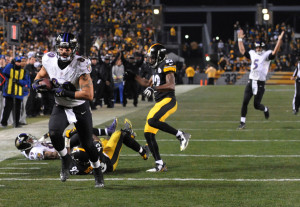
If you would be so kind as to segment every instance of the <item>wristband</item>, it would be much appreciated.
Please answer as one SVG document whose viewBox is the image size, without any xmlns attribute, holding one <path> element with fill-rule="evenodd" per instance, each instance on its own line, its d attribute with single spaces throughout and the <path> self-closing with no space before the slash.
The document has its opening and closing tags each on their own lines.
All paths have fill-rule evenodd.
<svg viewBox="0 0 300 207">
<path fill-rule="evenodd" d="M 244 40 L 242 38 L 238 38 L 238 41 L 241 42 Z"/>
<path fill-rule="evenodd" d="M 75 91 L 71 91 L 65 90 L 65 96 L 70 98 L 75 99 Z"/>
</svg>

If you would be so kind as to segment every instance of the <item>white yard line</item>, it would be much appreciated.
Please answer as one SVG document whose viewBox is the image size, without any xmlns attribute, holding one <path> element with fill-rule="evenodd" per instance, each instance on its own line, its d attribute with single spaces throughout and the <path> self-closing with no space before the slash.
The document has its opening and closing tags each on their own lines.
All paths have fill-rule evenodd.
<svg viewBox="0 0 300 207">
<path fill-rule="evenodd" d="M 181 182 L 189 181 L 193 181 L 222 182 L 299 182 L 300 178 L 296 178 L 292 179 L 288 178 L 281 178 L 275 179 L 277 178 L 267 179 L 247 179 L 239 178 L 235 179 L 217 178 L 216 179 L 212 178 L 107 178 L 104 180 L 109 181 L 183 181 Z M 0 181 L 60 181 L 60 179 L 58 178 L 45 178 L 41 179 L 27 178 L 0 178 Z M 90 178 L 84 179 L 73 179 L 69 178 L 67 182 L 79 182 L 92 181 L 95 179 L 88 179 Z"/>
<path fill-rule="evenodd" d="M 47 165 L 50 163 L 37 162 L 39 161 L 36 162 L 34 161 L 30 163 L 29 162 L 27 163 L 12 163 L 8 165 Z"/>
<path fill-rule="evenodd" d="M 3 167 L 1 168 L 0 169 L 1 170 L 20 170 L 18 169 L 23 170 L 39 170 L 42 168 L 34 167 L 23 168 L 17 167 Z"/>
<path fill-rule="evenodd" d="M 215 158 L 300 158 L 300 155 L 250 155 L 252 154 L 246 155 L 248 154 L 244 155 L 204 155 L 186 154 L 161 154 L 161 156 L 168 157 L 198 157 Z M 120 157 L 133 156 L 139 156 L 136 154 L 124 154 L 119 156 L 122 156 Z"/>
<path fill-rule="evenodd" d="M 6 172 L 4 173 L 0 173 L 2 175 L 27 175 L 31 173 L 10 173 Z"/>
<path fill-rule="evenodd" d="M 280 140 L 276 139 L 277 140 L 239 140 L 221 139 L 197 139 L 192 138 L 189 142 L 300 142 L 300 138 L 299 140 L 283 140 L 285 139 Z M 178 140 L 176 139 L 157 139 L 157 142 L 178 142 Z M 135 141 L 141 142 L 146 141 L 143 139 L 139 139 L 141 140 L 137 140 Z"/>
</svg>

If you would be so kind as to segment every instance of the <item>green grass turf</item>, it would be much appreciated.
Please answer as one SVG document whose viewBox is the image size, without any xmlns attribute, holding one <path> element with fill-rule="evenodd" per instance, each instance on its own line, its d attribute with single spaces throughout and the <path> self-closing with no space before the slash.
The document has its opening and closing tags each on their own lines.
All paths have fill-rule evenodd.
<svg viewBox="0 0 300 207">
<path fill-rule="evenodd" d="M 173 136 L 160 131 L 157 135 L 157 139 L 163 159 L 167 164 L 169 172 L 151 174 L 144 171 L 155 165 L 152 157 L 147 161 L 142 160 L 140 156 L 124 146 L 122 150 L 117 171 L 105 175 L 105 189 L 94 189 L 93 176 L 73 176 L 65 183 L 59 182 L 60 161 L 29 161 L 20 156 L 5 160 L 0 163 L 0 206 L 138 206 L 224 206 L 228 207 L 251 206 L 300 206 L 300 161 L 299 116 L 292 115 L 292 101 L 294 90 L 293 86 L 266 86 L 266 91 L 262 103 L 270 107 L 270 119 L 266 121 L 262 112 L 254 110 L 252 99 L 248 108 L 246 130 L 237 130 L 240 118 L 240 112 L 243 96 L 244 86 L 205 86 L 178 96 L 178 110 L 166 120 L 168 124 L 193 134 L 187 150 L 183 152 L 179 152 L 179 143 Z M 148 109 L 142 109 L 137 112 L 125 116 L 131 120 L 135 130 L 138 135 L 136 139 L 144 146 L 143 129 Z M 119 117 L 120 126 L 122 121 L 125 117 Z M 29 173 L 27 174 L 8 174 L 10 173 Z"/>
</svg>

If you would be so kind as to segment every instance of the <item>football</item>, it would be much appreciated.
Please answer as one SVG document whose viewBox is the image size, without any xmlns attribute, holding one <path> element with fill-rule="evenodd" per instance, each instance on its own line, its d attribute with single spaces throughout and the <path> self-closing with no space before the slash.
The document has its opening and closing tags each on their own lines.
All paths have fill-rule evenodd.
<svg viewBox="0 0 300 207">
<path fill-rule="evenodd" d="M 39 83 L 39 85 L 45 86 L 46 89 L 50 91 L 53 87 L 53 85 L 50 79 L 48 78 L 43 78 Z"/>
</svg>

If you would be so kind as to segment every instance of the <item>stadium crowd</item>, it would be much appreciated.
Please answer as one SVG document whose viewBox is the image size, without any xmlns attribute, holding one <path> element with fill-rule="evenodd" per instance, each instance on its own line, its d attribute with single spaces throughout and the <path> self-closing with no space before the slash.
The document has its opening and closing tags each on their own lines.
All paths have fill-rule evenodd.
<svg viewBox="0 0 300 207">
<path fill-rule="evenodd" d="M 95 98 L 91 103 L 92 109 L 96 110 L 98 105 L 102 107 L 105 103 L 109 108 L 113 108 L 115 103 L 119 103 L 126 107 L 127 99 L 133 99 L 134 106 L 138 106 L 137 97 L 144 90 L 132 80 L 125 79 L 124 72 L 128 69 L 135 71 L 143 77 L 149 77 L 148 67 L 145 63 L 144 56 L 149 47 L 154 41 L 154 34 L 155 30 L 152 20 L 152 5 L 150 0 L 141 1 L 121 0 L 99 1 L 91 0 L 91 22 L 93 26 L 91 32 L 91 39 L 94 44 L 90 49 L 90 58 L 92 62 L 93 71 L 91 75 L 93 79 Z M 13 1 L 4 1 L 0 10 L 6 22 L 16 22 L 21 24 L 21 44 L 17 46 L 14 55 L 12 47 L 5 41 L 3 27 L 0 32 L 1 49 L 0 64 L 1 70 L 13 60 L 13 56 L 21 57 L 22 61 L 26 63 L 25 70 L 28 74 L 30 81 L 23 86 L 24 91 L 30 91 L 29 95 L 24 92 L 24 97 L 29 96 L 23 100 L 21 108 L 27 116 L 34 117 L 40 114 L 50 114 L 54 101 L 53 95 L 49 93 L 40 95 L 29 88 L 36 74 L 41 67 L 41 58 L 47 51 L 55 51 L 55 39 L 60 32 L 69 32 L 79 37 L 81 31 L 79 22 L 80 16 L 80 5 L 79 0 L 47 1 L 28 0 L 24 1 L 16 0 Z M 218 57 L 214 67 L 218 69 L 218 73 L 226 71 L 244 71 L 249 70 L 250 62 L 239 54 L 237 44 L 236 31 L 242 27 L 246 34 L 245 43 L 246 48 L 253 48 L 253 42 L 257 40 L 265 40 L 268 49 L 274 47 L 277 38 L 282 30 L 286 31 L 283 41 L 283 45 L 278 56 L 271 64 L 271 70 L 282 71 L 292 70 L 300 53 L 300 40 L 294 38 L 293 29 L 284 23 L 266 27 L 258 24 L 252 27 L 248 25 L 242 26 L 237 21 L 234 27 L 235 38 L 227 41 L 212 39 L 211 46 L 213 51 Z M 182 83 L 182 77 L 189 76 L 190 84 L 195 73 L 204 73 L 209 64 L 201 65 L 198 60 L 203 56 L 201 43 L 191 42 L 193 43 L 182 45 L 182 54 L 187 64 L 177 63 L 177 83 Z M 192 76 L 186 72 L 186 68 L 193 69 Z M 3 111 L 4 107 L 1 103 L 0 110 Z M 20 124 L 26 124 L 26 121 L 20 121 Z M 147 100 L 152 101 L 152 96 Z M 0 123 L 5 126 L 6 122 Z"/>
</svg>

